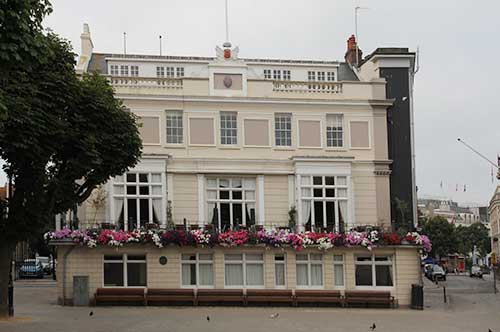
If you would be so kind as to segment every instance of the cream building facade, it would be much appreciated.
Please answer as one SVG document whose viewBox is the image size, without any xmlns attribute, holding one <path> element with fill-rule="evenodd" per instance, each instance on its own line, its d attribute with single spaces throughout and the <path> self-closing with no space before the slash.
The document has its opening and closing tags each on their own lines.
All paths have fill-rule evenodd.
<svg viewBox="0 0 500 332">
<path fill-rule="evenodd" d="M 358 69 L 347 62 L 329 61 L 239 58 L 237 47 L 217 47 L 215 57 L 194 57 L 94 53 L 89 29 L 86 25 L 82 37 L 82 52 L 77 69 L 80 73 L 97 71 L 108 78 L 118 98 L 137 116 L 144 148 L 141 162 L 124 175 L 113 178 L 80 207 L 78 213 L 80 228 L 91 228 L 104 222 L 126 231 L 155 224 L 160 226 L 179 225 L 196 228 L 212 227 L 219 230 L 256 227 L 268 229 L 289 226 L 289 212 L 295 208 L 297 231 L 319 230 L 344 231 L 359 226 L 391 227 L 390 178 L 391 173 L 388 146 L 387 111 L 395 101 L 386 97 L 386 80 L 378 76 L 380 66 L 413 71 L 415 54 L 406 51 L 395 54 L 377 53 L 370 57 Z M 379 289 L 391 291 L 401 306 L 408 305 L 411 285 L 419 282 L 419 252 L 417 247 L 378 248 L 371 251 L 359 248 L 340 249 L 324 253 L 311 249 L 298 253 L 292 250 L 267 250 L 257 246 L 244 249 L 142 248 L 99 249 L 59 247 L 59 298 L 64 302 L 71 299 L 74 276 L 89 275 L 89 294 L 99 287 L 108 286 L 104 269 L 112 263 L 121 264 L 121 271 L 145 271 L 136 277 L 127 274 L 113 285 L 132 286 L 131 280 L 143 279 L 141 286 L 167 288 L 192 287 L 230 288 L 234 287 L 343 289 Z M 253 268 L 257 275 L 241 277 L 231 274 L 239 263 L 246 272 Z M 160 255 L 168 258 L 168 265 L 158 265 Z M 368 274 L 369 282 L 363 281 L 363 273 Z"/>
<path fill-rule="evenodd" d="M 490 228 L 492 242 L 491 249 L 492 247 L 492 252 L 496 254 L 497 260 L 500 254 L 500 240 L 499 242 L 500 236 L 500 186 L 497 186 L 493 195 L 490 201 L 488 212 L 489 216 Z"/>
</svg>

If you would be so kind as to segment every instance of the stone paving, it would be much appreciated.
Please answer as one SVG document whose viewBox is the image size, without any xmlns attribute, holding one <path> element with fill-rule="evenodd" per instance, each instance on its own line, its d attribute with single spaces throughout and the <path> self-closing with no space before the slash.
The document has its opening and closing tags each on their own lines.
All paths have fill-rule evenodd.
<svg viewBox="0 0 500 332">
<path fill-rule="evenodd" d="M 469 277 L 458 276 L 448 278 L 448 303 L 444 305 L 442 287 L 425 280 L 425 311 L 420 311 L 405 309 L 353 309 L 331 308 L 252 308 L 230 307 L 95 307 L 60 307 L 55 302 L 55 285 L 49 280 L 17 282 L 15 295 L 16 307 L 16 318 L 0 322 L 0 332 L 83 331 L 118 331 L 122 332 L 135 331 L 226 331 L 234 330 L 238 332 L 254 331 L 371 331 L 369 327 L 375 322 L 377 331 L 423 331 L 427 332 L 438 331 L 500 331 L 500 316 L 497 311 L 500 306 L 500 296 L 488 291 L 491 280 L 470 279 Z M 279 314 L 277 318 L 269 317 L 275 313 Z M 470 289 L 477 290 L 471 293 Z"/>
</svg>

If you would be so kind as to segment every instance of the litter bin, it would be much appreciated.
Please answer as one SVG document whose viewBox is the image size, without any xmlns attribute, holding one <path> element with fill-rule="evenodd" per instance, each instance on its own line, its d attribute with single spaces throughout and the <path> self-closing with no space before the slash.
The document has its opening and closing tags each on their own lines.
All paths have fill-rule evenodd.
<svg viewBox="0 0 500 332">
<path fill-rule="evenodd" d="M 411 308 L 414 309 L 419 310 L 423 310 L 423 286 L 418 284 L 412 284 L 411 299 Z"/>
</svg>

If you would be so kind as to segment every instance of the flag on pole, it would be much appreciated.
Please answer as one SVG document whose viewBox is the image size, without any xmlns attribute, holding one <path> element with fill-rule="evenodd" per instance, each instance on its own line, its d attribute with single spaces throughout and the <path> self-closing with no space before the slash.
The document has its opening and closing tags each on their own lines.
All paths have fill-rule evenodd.
<svg viewBox="0 0 500 332">
<path fill-rule="evenodd" d="M 500 166 L 500 155 L 497 155 L 497 164 L 499 168 Z"/>
<path fill-rule="evenodd" d="M 456 191 L 458 191 L 458 184 L 456 184 Z"/>
<path fill-rule="evenodd" d="M 464 184 L 464 188 L 463 191 L 466 192 L 466 184 Z"/>
<path fill-rule="evenodd" d="M 441 180 L 440 184 L 440 188 L 443 189 L 443 181 Z"/>
</svg>

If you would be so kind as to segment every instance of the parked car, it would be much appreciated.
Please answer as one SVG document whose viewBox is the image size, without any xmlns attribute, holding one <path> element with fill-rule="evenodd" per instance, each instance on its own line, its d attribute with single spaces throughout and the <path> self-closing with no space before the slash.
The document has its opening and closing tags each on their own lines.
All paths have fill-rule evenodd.
<svg viewBox="0 0 500 332">
<path fill-rule="evenodd" d="M 42 278 L 44 277 L 44 273 L 42 263 L 39 261 L 35 259 L 26 259 L 22 264 L 19 269 L 19 277 L 22 278 L 27 278 L 31 277 Z"/>
<path fill-rule="evenodd" d="M 444 270 L 441 266 L 435 264 L 433 265 L 428 265 L 426 268 L 425 274 L 427 278 L 433 281 L 441 280 L 446 281 L 446 274 Z"/>
<path fill-rule="evenodd" d="M 480 266 L 476 265 L 474 265 L 471 267 L 470 276 L 471 278 L 476 277 L 481 278 L 483 277 L 483 273 Z"/>
</svg>

